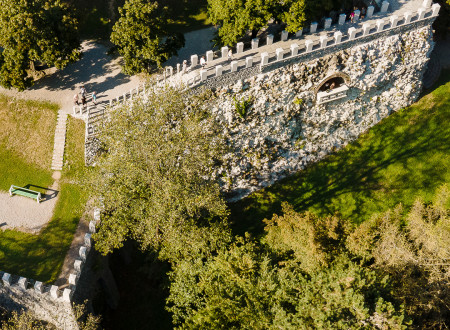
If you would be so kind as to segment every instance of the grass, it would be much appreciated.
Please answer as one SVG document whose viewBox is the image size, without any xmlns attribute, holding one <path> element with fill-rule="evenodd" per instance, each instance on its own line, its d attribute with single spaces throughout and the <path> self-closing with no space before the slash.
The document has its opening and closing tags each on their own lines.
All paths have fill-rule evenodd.
<svg viewBox="0 0 450 330">
<path fill-rule="evenodd" d="M 168 23 L 168 28 L 169 32 L 179 32 L 183 33 L 204 28 L 212 24 L 207 17 L 207 0 L 165 0 L 163 4 L 169 8 L 169 17 L 171 18 Z"/>
<path fill-rule="evenodd" d="M 54 134 L 58 105 L 52 103 L 26 100 L 16 99 L 0 94 L 0 186 L 0 191 L 8 191 L 11 184 L 22 186 L 33 185 L 44 187 L 50 186 L 52 182 L 50 167 L 52 158 Z"/>
<path fill-rule="evenodd" d="M 450 71 L 446 71 L 441 79 L 440 86 L 411 106 L 396 113 L 387 118 L 342 150 L 298 173 L 231 205 L 231 218 L 236 234 L 242 234 L 247 231 L 260 235 L 264 227 L 262 220 L 281 213 L 281 203 L 286 200 L 298 211 L 310 211 L 322 216 L 336 214 L 355 223 L 363 222 L 376 213 L 382 212 L 400 203 L 409 208 L 418 196 L 426 202 L 431 200 L 437 187 L 450 181 Z"/>
<path fill-rule="evenodd" d="M 52 282 L 56 280 L 60 272 L 67 252 L 73 239 L 74 232 L 83 213 L 86 200 L 84 192 L 79 184 L 84 175 L 84 122 L 80 120 L 69 117 L 67 128 L 67 139 L 65 155 L 65 164 L 60 182 L 59 193 L 59 199 L 57 203 L 51 220 L 38 236 L 11 230 L 0 231 L 0 269 L 5 271 L 45 282 Z"/>
</svg>

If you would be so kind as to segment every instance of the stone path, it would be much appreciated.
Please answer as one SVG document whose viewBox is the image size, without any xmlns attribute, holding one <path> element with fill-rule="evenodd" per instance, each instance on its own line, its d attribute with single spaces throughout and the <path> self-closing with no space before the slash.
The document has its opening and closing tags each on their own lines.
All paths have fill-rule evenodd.
<svg viewBox="0 0 450 330">
<path fill-rule="evenodd" d="M 61 171 L 63 166 L 63 162 L 65 143 L 66 132 L 67 114 L 60 110 L 58 113 L 57 122 L 54 139 L 54 148 L 52 162 L 51 169 Z"/>
</svg>

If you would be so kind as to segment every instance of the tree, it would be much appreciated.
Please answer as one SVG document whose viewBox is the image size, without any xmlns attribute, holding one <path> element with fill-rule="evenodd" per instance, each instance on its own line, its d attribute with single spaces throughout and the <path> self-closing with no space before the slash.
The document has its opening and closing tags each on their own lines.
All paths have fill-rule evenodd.
<svg viewBox="0 0 450 330">
<path fill-rule="evenodd" d="M 80 44 L 78 33 L 77 22 L 73 15 L 70 7 L 59 0 L 0 0 L 0 42 L 1 51 L 0 62 L 0 84 L 4 87 L 9 88 L 13 87 L 22 90 L 32 85 L 33 81 L 27 71 L 31 69 L 31 62 L 39 61 L 50 66 L 55 66 L 60 69 L 77 60 L 82 56 L 79 50 Z"/>
<path fill-rule="evenodd" d="M 139 242 L 142 248 L 160 251 L 160 257 L 174 262 L 179 259 L 188 258 L 191 253 L 203 253 L 227 239 L 229 230 L 224 220 L 228 213 L 217 184 L 210 178 L 214 165 L 220 162 L 224 144 L 220 129 L 210 115 L 192 103 L 188 106 L 188 99 L 184 93 L 170 88 L 163 90 L 149 90 L 145 101 L 135 99 L 132 105 L 125 105 L 115 109 L 101 131 L 99 138 L 106 152 L 98 159 L 96 167 L 91 179 L 93 194 L 102 200 L 103 214 L 99 232 L 95 235 L 96 249 L 105 254 L 121 246 L 126 239 L 132 238 Z"/>
<path fill-rule="evenodd" d="M 167 18 L 167 8 L 162 7 L 158 3 L 145 0 L 126 0 L 124 6 L 119 9 L 120 17 L 113 27 L 113 31 L 111 35 L 111 40 L 118 48 L 119 53 L 123 56 L 124 63 L 123 70 L 128 74 L 134 74 L 148 71 L 155 65 L 159 67 L 172 56 L 177 54 L 177 50 L 184 46 L 184 36 L 180 33 L 171 34 L 166 30 Z"/>
</svg>

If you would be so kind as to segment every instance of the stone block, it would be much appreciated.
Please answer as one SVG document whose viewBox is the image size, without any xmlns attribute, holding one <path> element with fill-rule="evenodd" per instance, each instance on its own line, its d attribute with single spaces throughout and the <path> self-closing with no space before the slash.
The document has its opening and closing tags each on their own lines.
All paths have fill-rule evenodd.
<svg viewBox="0 0 450 330">
<path fill-rule="evenodd" d="M 368 6 L 367 9 L 366 18 L 371 18 L 373 16 L 374 10 L 375 9 L 374 6 Z"/>
<path fill-rule="evenodd" d="M 250 55 L 248 58 L 247 56 L 245 60 L 246 62 L 246 68 L 252 67 L 253 63 L 253 59 Z"/>
<path fill-rule="evenodd" d="M 327 46 L 328 38 L 326 35 L 322 35 L 321 37 L 320 35 L 320 47 L 323 48 Z"/>
<path fill-rule="evenodd" d="M 266 45 L 271 45 L 273 44 L 274 36 L 272 34 L 268 34 L 266 38 Z"/>
<path fill-rule="evenodd" d="M 390 18 L 391 28 L 396 27 L 398 23 L 399 18 L 398 17 L 397 15 L 392 15 Z"/>
<path fill-rule="evenodd" d="M 339 16 L 338 25 L 342 26 L 343 25 L 345 24 L 346 18 L 346 14 L 340 14 Z"/>
<path fill-rule="evenodd" d="M 236 51 L 238 54 L 243 52 L 244 50 L 244 44 L 243 42 L 239 42 L 238 44 L 237 42 L 236 49 L 238 51 Z"/>
<path fill-rule="evenodd" d="M 296 37 L 301 37 L 303 33 L 303 29 L 300 29 L 300 30 L 296 32 Z"/>
<path fill-rule="evenodd" d="M 291 51 L 291 55 L 294 56 L 298 55 L 299 48 L 298 44 L 294 43 L 293 45 L 292 43 L 290 47 Z"/>
<path fill-rule="evenodd" d="M 354 12 L 354 16 L 353 21 L 356 22 L 359 20 L 361 12 L 359 11 L 361 10 L 355 10 Z"/>
<path fill-rule="evenodd" d="M 376 22 L 377 28 L 377 32 L 379 32 L 383 31 L 385 23 L 385 21 L 381 19 L 378 19 Z"/>
<path fill-rule="evenodd" d="M 223 68 L 222 65 L 217 65 L 215 69 L 215 72 L 216 76 L 221 76 L 223 72 Z"/>
<path fill-rule="evenodd" d="M 253 40 L 252 38 L 251 44 L 251 48 L 253 49 L 257 49 L 259 46 L 259 38 L 254 38 Z"/>
<path fill-rule="evenodd" d="M 211 50 L 210 50 L 206 52 L 206 59 L 207 63 L 209 63 L 213 61 L 214 55 L 213 51 Z"/>
<path fill-rule="evenodd" d="M 198 65 L 199 61 L 198 55 L 196 54 L 192 55 L 191 56 L 191 67 L 194 67 Z"/>
<path fill-rule="evenodd" d="M 236 61 L 232 61 L 230 65 L 231 71 L 232 72 L 236 72 L 238 68 L 238 62 Z"/>
<path fill-rule="evenodd" d="M 84 242 L 85 246 L 90 248 L 92 246 L 91 243 L 92 245 L 91 239 L 91 235 L 90 233 L 86 233 L 84 237 Z"/>
<path fill-rule="evenodd" d="M 82 262 L 83 261 L 78 259 L 74 261 L 74 270 L 77 272 L 81 272 Z"/>
<path fill-rule="evenodd" d="M 72 290 L 67 288 L 65 288 L 63 292 L 62 299 L 63 297 L 63 301 L 67 302 L 71 302 L 72 292 Z"/>
<path fill-rule="evenodd" d="M 180 73 L 181 69 L 181 64 L 179 63 L 178 62 L 176 66 L 177 68 L 177 74 Z"/>
<path fill-rule="evenodd" d="M 96 223 L 94 221 L 90 221 L 89 224 L 89 232 L 94 233 L 96 232 Z"/>
<path fill-rule="evenodd" d="M 421 8 L 418 9 L 418 19 L 420 20 L 424 19 L 425 13 L 426 13 L 426 9 L 421 7 Z"/>
<path fill-rule="evenodd" d="M 411 21 L 412 15 L 411 11 L 406 11 L 404 14 L 405 24 L 409 24 Z"/>
<path fill-rule="evenodd" d="M 83 247 L 80 247 L 79 251 L 79 255 L 81 259 L 81 260 L 86 261 L 87 253 L 87 248 L 85 246 L 81 246 Z"/>
<path fill-rule="evenodd" d="M 381 7 L 381 13 L 386 13 L 388 10 L 389 6 L 389 2 L 387 1 L 383 1 Z"/>
<path fill-rule="evenodd" d="M 7 273 L 4 273 L 2 277 L 2 281 L 5 286 L 10 286 L 11 284 L 11 274 Z"/>
<path fill-rule="evenodd" d="M 326 18 L 324 24 L 324 29 L 329 29 L 331 27 L 332 19 L 330 18 Z"/>
<path fill-rule="evenodd" d="M 432 3 L 432 0 L 423 0 L 422 7 L 427 8 L 431 7 Z"/>
<path fill-rule="evenodd" d="M 316 33 L 318 25 L 318 23 L 316 22 L 312 22 L 310 26 L 310 33 Z"/>
<path fill-rule="evenodd" d="M 436 3 L 432 5 L 432 16 L 438 16 L 439 12 L 441 7 L 440 4 Z"/>
<path fill-rule="evenodd" d="M 78 278 L 79 277 L 75 274 L 70 274 L 69 277 L 68 281 L 70 285 L 76 285 Z"/>
<path fill-rule="evenodd" d="M 342 32 L 340 31 L 336 31 L 334 34 L 335 44 L 337 44 L 341 43 L 342 36 Z"/>
<path fill-rule="evenodd" d="M 54 299 L 58 299 L 59 296 L 58 291 L 58 286 L 52 285 L 50 289 L 50 296 Z"/>
<path fill-rule="evenodd" d="M 202 70 L 201 69 L 200 74 L 201 81 L 205 81 L 207 78 L 207 70 Z"/>
<path fill-rule="evenodd" d="M 371 28 L 371 24 L 369 23 L 364 23 L 362 28 L 363 30 L 363 36 L 367 36 L 369 33 Z"/>
<path fill-rule="evenodd" d="M 277 48 L 276 50 L 276 54 L 277 60 L 282 60 L 283 58 L 284 52 L 283 48 Z"/>
<path fill-rule="evenodd" d="M 27 288 L 28 283 L 28 279 L 23 277 L 20 277 L 18 281 L 18 284 L 21 289 L 26 290 Z"/>
<path fill-rule="evenodd" d="M 269 60 L 269 54 L 267 52 L 263 52 L 262 54 L 261 52 L 261 65 L 267 65 Z"/>
<path fill-rule="evenodd" d="M 352 27 L 351 26 L 348 30 L 349 40 L 353 40 L 355 38 L 356 32 L 356 28 Z"/>
<path fill-rule="evenodd" d="M 168 66 L 167 65 L 166 70 L 168 73 L 168 75 L 169 77 L 173 75 L 173 68 L 172 66 Z M 130 97 L 132 96 L 130 91 Z"/>
<path fill-rule="evenodd" d="M 224 58 L 222 59 L 227 58 L 228 53 L 229 49 L 228 46 L 223 46 L 225 47 L 221 47 L 221 57 Z"/>
<path fill-rule="evenodd" d="M 39 281 L 36 281 L 34 285 L 34 290 L 39 293 L 42 293 L 44 289 L 43 283 Z"/>
<path fill-rule="evenodd" d="M 109 105 L 111 108 L 112 104 L 112 100 L 113 99 L 109 100 Z"/>
<path fill-rule="evenodd" d="M 95 221 L 100 221 L 101 213 L 99 208 L 95 208 L 94 210 L 94 214 L 93 217 Z"/>
<path fill-rule="evenodd" d="M 281 41 L 286 41 L 288 39 L 288 35 L 289 35 L 288 31 L 284 30 L 281 32 Z"/>
<path fill-rule="evenodd" d="M 306 52 L 308 52 L 312 51 L 313 47 L 313 41 L 311 40 L 306 40 L 305 43 L 306 48 Z"/>
</svg>

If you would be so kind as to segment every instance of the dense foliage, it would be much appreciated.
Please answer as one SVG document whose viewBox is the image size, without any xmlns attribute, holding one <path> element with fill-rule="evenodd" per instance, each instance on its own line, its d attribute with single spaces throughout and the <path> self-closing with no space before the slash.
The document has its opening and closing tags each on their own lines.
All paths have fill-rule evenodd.
<svg viewBox="0 0 450 330">
<path fill-rule="evenodd" d="M 184 46 L 184 36 L 180 33 L 169 33 L 167 30 L 167 8 L 161 6 L 158 2 L 154 2 L 143 0 L 127 0 L 122 8 L 119 8 L 120 17 L 113 27 L 113 31 L 111 35 L 111 40 L 117 47 L 119 52 L 123 57 L 123 70 L 128 74 L 134 74 L 148 71 L 155 66 L 159 67 L 172 56 L 177 54 L 177 50 Z"/>
<path fill-rule="evenodd" d="M 32 67 L 31 63 L 36 61 L 61 68 L 72 62 L 77 61 L 81 55 L 79 50 L 80 42 L 77 29 L 77 22 L 73 15 L 71 8 L 66 4 L 58 0 L 0 0 L 0 45 L 1 49 L 0 58 L 0 85 L 7 88 L 15 87 L 21 91 L 34 83 L 28 72 Z"/>
</svg>

